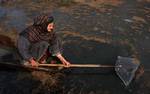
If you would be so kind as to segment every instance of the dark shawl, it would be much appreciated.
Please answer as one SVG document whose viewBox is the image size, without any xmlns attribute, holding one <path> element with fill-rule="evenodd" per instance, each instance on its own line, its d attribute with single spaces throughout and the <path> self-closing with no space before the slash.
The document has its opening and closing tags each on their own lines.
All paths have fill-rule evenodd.
<svg viewBox="0 0 150 94">
<path fill-rule="evenodd" d="M 54 20 L 52 16 L 45 15 L 42 15 L 35 17 L 34 22 L 34 24 L 27 28 L 22 32 L 19 34 L 22 35 L 28 38 L 28 40 L 32 43 L 38 42 L 41 41 L 45 41 L 50 42 L 53 38 L 54 40 L 56 36 L 54 32 L 52 31 L 53 32 L 48 32 L 47 29 L 48 24 L 52 22 L 54 21 L 52 20 Z"/>
</svg>

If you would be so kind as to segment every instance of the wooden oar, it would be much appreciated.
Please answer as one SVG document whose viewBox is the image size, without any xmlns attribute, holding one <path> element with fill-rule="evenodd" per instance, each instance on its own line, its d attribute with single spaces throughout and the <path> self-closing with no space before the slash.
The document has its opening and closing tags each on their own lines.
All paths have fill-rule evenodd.
<svg viewBox="0 0 150 94">
<path fill-rule="evenodd" d="M 94 67 L 92 68 L 97 67 L 97 68 L 101 67 L 105 68 L 118 67 L 122 67 L 120 66 L 111 65 L 107 65 L 95 64 L 70 64 L 69 67 Z M 37 66 L 44 67 L 67 67 L 65 65 L 61 64 L 40 64 Z"/>
</svg>

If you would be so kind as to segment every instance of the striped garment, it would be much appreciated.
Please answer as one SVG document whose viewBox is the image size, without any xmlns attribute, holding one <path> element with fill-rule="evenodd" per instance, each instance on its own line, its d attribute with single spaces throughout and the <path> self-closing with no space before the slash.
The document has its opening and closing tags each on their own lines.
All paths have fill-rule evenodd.
<svg viewBox="0 0 150 94">
<path fill-rule="evenodd" d="M 41 15 L 34 18 L 34 24 L 31 26 L 30 26 L 24 30 L 24 31 L 19 34 L 28 38 L 30 42 L 34 43 L 40 41 L 51 41 L 54 37 L 55 39 L 55 33 L 53 31 L 49 33 L 47 30 L 47 27 L 49 23 L 53 22 L 53 17 L 51 16 L 45 15 Z"/>
</svg>

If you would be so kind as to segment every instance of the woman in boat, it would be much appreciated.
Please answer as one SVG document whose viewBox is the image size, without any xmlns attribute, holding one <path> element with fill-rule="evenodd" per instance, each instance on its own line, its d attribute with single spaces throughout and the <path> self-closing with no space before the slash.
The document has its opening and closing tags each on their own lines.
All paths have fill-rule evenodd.
<svg viewBox="0 0 150 94">
<path fill-rule="evenodd" d="M 34 24 L 28 27 L 23 31 L 19 34 L 18 43 L 18 49 L 20 53 L 23 58 L 23 64 L 26 65 L 31 64 L 33 66 L 38 66 L 38 63 L 45 63 L 46 59 L 51 56 L 57 57 L 65 66 L 69 66 L 70 64 L 62 55 L 62 51 L 61 40 L 59 36 L 54 32 L 54 20 L 53 16 L 48 15 L 46 14 L 42 14 L 44 15 L 40 15 L 34 18 Z"/>
</svg>

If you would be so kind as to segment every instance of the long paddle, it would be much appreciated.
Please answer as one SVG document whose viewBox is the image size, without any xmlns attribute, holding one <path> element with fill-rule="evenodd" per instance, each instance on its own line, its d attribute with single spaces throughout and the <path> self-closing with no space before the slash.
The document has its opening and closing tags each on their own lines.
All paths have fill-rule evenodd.
<svg viewBox="0 0 150 94">
<path fill-rule="evenodd" d="M 119 66 L 112 65 L 108 65 L 94 64 L 70 64 L 69 68 L 70 67 L 84 67 L 89 68 L 87 67 L 99 68 L 103 67 L 106 68 L 109 67 L 107 68 L 114 67 L 121 67 L 121 65 Z M 40 67 L 67 67 L 65 65 L 61 64 L 39 64 Z"/>
</svg>

